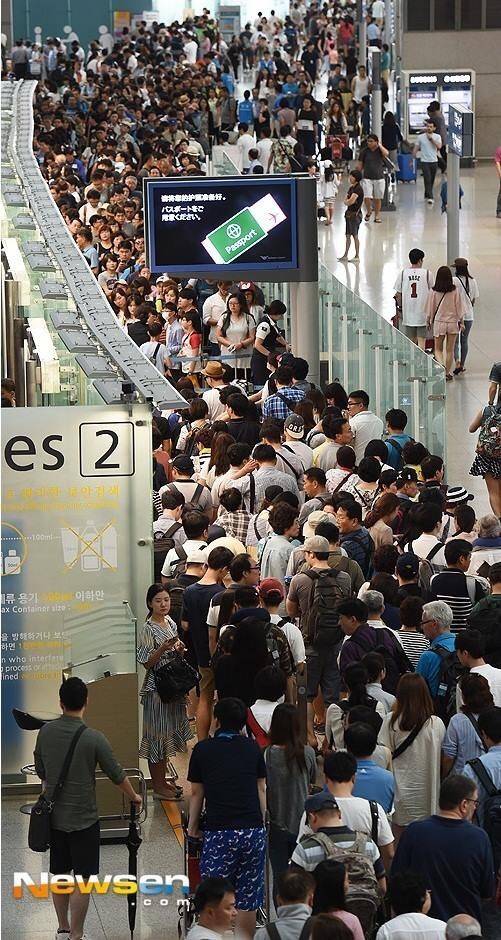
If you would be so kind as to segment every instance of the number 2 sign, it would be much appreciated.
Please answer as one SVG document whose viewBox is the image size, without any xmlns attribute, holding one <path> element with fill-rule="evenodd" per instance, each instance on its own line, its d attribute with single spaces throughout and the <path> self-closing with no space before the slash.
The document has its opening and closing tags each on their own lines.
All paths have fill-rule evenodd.
<svg viewBox="0 0 501 940">
<path fill-rule="evenodd" d="M 132 476 L 135 471 L 134 448 L 134 423 L 126 422 L 81 423 L 79 427 L 79 447 L 80 473 L 82 477 L 111 477 Z"/>
</svg>

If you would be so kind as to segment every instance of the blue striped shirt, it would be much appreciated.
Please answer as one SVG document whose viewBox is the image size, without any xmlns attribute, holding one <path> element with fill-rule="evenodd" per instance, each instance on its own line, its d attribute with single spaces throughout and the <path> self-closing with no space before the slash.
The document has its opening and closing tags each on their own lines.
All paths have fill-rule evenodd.
<svg viewBox="0 0 501 940">
<path fill-rule="evenodd" d="M 448 757 L 456 759 L 451 772 L 455 774 L 462 774 L 467 761 L 485 755 L 485 750 L 472 723 L 464 713 L 460 712 L 451 718 L 442 746 L 443 753 Z"/>
</svg>

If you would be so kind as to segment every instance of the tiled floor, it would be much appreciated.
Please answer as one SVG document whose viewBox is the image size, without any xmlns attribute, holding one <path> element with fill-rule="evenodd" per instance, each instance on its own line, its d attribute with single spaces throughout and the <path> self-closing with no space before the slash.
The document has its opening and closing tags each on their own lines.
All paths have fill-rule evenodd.
<svg viewBox="0 0 501 940">
<path fill-rule="evenodd" d="M 475 508 L 478 515 L 490 511 L 483 479 L 469 476 L 468 471 L 473 459 L 476 437 L 468 433 L 468 424 L 486 401 L 488 375 L 492 362 L 501 360 L 500 301 L 501 293 L 501 220 L 496 219 L 496 199 L 498 184 L 494 167 L 490 164 L 483 164 L 472 170 L 462 170 L 461 182 L 465 193 L 461 213 L 460 254 L 469 260 L 471 273 L 478 280 L 480 296 L 475 308 L 475 324 L 470 334 L 469 355 L 466 374 L 447 385 L 447 434 L 448 478 L 450 482 L 466 485 L 475 496 Z M 421 247 L 426 253 L 425 263 L 433 271 L 446 262 L 446 215 L 441 215 L 439 199 L 432 208 L 424 203 L 422 181 L 418 178 L 417 184 L 399 184 L 397 188 L 397 211 L 384 213 L 381 226 L 363 222 L 361 229 L 361 265 L 341 263 L 337 259 L 344 249 L 344 227 L 342 197 L 347 185 L 343 182 L 337 201 L 334 223 L 330 228 L 319 226 L 320 257 L 335 276 L 357 293 L 385 318 L 389 319 L 394 313 L 393 297 L 395 280 L 400 269 L 406 264 L 409 250 L 414 247 Z"/>
</svg>

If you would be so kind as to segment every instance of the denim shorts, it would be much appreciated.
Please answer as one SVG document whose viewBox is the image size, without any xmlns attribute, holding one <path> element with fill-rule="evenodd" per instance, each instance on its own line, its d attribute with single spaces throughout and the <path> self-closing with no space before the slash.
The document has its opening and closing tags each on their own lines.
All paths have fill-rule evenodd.
<svg viewBox="0 0 501 940">
<path fill-rule="evenodd" d="M 224 877 L 229 879 L 235 889 L 236 909 L 253 911 L 262 906 L 264 899 L 264 877 L 266 838 L 265 828 L 249 828 L 247 829 L 230 829 L 205 831 L 200 867 L 201 877 Z"/>
</svg>

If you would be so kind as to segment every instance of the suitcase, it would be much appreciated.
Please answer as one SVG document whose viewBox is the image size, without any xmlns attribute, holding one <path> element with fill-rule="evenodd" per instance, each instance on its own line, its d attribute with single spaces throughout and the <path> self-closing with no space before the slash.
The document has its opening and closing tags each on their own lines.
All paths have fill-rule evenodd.
<svg viewBox="0 0 501 940">
<path fill-rule="evenodd" d="M 400 153 L 398 156 L 398 169 L 396 175 L 397 182 L 416 182 L 417 176 L 417 166 L 415 157 L 411 154 L 404 154 Z"/>
</svg>

